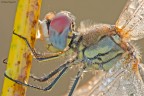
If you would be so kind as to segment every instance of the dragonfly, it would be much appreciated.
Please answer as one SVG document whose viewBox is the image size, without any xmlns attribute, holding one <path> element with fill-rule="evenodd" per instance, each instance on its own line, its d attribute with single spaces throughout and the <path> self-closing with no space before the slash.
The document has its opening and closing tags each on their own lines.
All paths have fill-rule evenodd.
<svg viewBox="0 0 144 96">
<path fill-rule="evenodd" d="M 140 54 L 138 50 L 131 42 L 131 41 L 140 39 L 144 37 L 144 0 L 128 0 L 120 16 L 115 25 L 105 24 L 94 24 L 90 22 L 86 21 L 81 22 L 79 27 L 76 30 L 75 25 L 75 16 L 70 13 L 71 12 L 66 11 L 62 11 L 58 13 L 54 13 L 52 12 L 48 13 L 43 21 L 39 21 L 39 34 L 40 34 L 39 38 L 46 40 L 47 44 L 48 53 L 44 54 L 37 53 L 30 45 L 27 39 L 20 35 L 13 32 L 13 34 L 19 37 L 24 40 L 30 49 L 34 56 L 38 61 L 46 61 L 57 58 L 61 58 L 61 56 L 65 56 L 70 57 L 56 69 L 47 75 L 45 76 L 39 77 L 32 75 L 30 77 L 37 81 L 43 82 L 48 80 L 57 74 L 57 75 L 49 85 L 44 88 L 25 83 L 14 79 L 10 77 L 5 73 L 5 77 L 19 84 L 30 87 L 45 91 L 51 90 L 56 83 L 71 67 L 75 66 L 80 65 L 79 70 L 77 73 L 71 88 L 68 94 L 68 96 L 116 96 L 144 96 L 144 86 L 143 82 L 144 80 L 143 76 L 144 68 L 141 63 L 141 58 Z M 100 76 L 101 77 L 98 81 L 97 79 L 99 76 L 95 76 L 88 88 L 85 86 L 77 90 L 75 90 L 83 74 L 87 71 L 94 71 L 96 70 L 104 72 Z"/>
</svg>

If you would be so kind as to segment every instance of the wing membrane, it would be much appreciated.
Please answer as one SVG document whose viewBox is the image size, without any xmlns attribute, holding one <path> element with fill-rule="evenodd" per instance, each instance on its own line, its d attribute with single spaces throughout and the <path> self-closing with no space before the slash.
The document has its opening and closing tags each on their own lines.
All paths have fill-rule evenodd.
<svg viewBox="0 0 144 96">
<path fill-rule="evenodd" d="M 115 68 L 118 66 L 116 65 L 117 66 L 113 68 L 113 72 L 112 70 L 107 73 L 108 74 L 103 75 L 103 78 L 99 79 L 98 80 L 97 76 L 93 77 L 93 79 L 91 79 L 90 83 L 85 85 L 85 86 L 79 88 L 74 94 L 74 96 L 144 96 L 144 91 L 143 93 L 144 87 L 144 83 L 143 78 L 140 77 L 144 75 L 144 67 L 142 66 L 140 66 L 139 70 L 141 70 L 141 74 L 140 72 L 139 76 L 136 74 L 131 70 L 131 66 L 129 66 L 126 68 Z M 118 67 L 120 65 L 119 63 Z M 143 65 L 142 63 L 141 65 Z"/>
<path fill-rule="evenodd" d="M 116 23 L 117 32 L 123 37 L 125 37 L 127 39 L 131 40 L 135 40 L 140 39 L 144 37 L 144 0 L 128 0 L 128 1 L 123 10 L 119 18 Z"/>
</svg>

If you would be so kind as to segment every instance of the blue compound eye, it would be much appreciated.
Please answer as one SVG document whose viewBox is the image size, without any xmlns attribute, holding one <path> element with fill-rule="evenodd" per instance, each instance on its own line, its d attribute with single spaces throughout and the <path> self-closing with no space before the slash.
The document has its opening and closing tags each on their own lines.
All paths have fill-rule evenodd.
<svg viewBox="0 0 144 96">
<path fill-rule="evenodd" d="M 65 15 L 61 14 L 57 16 L 54 17 L 56 18 L 53 18 L 53 21 L 52 19 L 49 27 L 49 41 L 51 42 L 53 46 L 60 50 L 62 50 L 66 47 L 68 35 L 70 31 L 71 33 L 71 27 L 70 29 L 71 25 L 71 20 Z"/>
</svg>

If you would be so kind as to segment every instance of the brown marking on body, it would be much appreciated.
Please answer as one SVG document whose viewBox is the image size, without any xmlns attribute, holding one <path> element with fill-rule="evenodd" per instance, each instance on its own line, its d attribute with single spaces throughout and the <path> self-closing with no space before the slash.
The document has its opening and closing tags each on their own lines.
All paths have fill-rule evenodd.
<svg viewBox="0 0 144 96">
<path fill-rule="evenodd" d="M 130 35 L 129 32 L 127 32 L 122 29 L 120 29 L 116 27 L 116 30 L 117 32 L 124 41 L 128 41 L 130 39 Z"/>
<path fill-rule="evenodd" d="M 138 68 L 139 60 L 137 59 L 135 59 L 133 65 L 132 66 L 132 70 L 137 73 L 138 72 Z"/>
</svg>

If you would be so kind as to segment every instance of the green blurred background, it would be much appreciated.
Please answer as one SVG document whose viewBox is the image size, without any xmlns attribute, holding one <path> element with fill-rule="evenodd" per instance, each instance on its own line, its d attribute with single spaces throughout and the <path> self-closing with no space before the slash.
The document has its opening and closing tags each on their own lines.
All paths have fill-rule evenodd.
<svg viewBox="0 0 144 96">
<path fill-rule="evenodd" d="M 96 23 L 102 23 L 115 24 L 115 23 L 119 16 L 127 0 L 59 0 L 43 0 L 42 4 L 41 11 L 40 19 L 42 20 L 46 13 L 52 11 L 58 12 L 62 10 L 66 10 L 72 12 L 76 17 L 76 22 L 78 28 L 80 21 L 86 20 L 90 20 Z M 9 49 L 13 28 L 14 21 L 16 9 L 18 1 L 16 0 L 1 0 L 0 5 L 0 63 L 0 93 L 1 95 L 3 81 L 4 77 L 3 74 L 6 68 L 6 65 L 2 63 L 2 60 L 7 57 L 8 57 Z M 71 82 L 74 78 L 78 68 L 73 68 L 67 72 L 54 87 L 51 91 L 47 92 L 45 92 L 30 88 L 28 88 L 27 92 L 27 96 L 62 96 L 62 94 L 64 94 L 69 91 L 69 87 Z M 58 65 L 65 61 L 61 59 L 63 58 L 60 58 L 55 61 L 51 61 L 39 63 L 34 59 L 33 61 L 32 68 L 31 72 L 36 75 L 39 76 L 43 76 L 43 74 L 46 74 L 58 67 Z M 142 54 L 144 53 L 143 45 L 144 39 L 142 39 L 134 43 L 136 47 L 137 46 L 141 51 L 141 55 Z M 46 50 L 45 47 L 46 46 L 44 42 L 37 41 L 36 46 L 42 53 Z M 84 84 L 87 80 L 91 78 L 92 74 L 90 73 L 86 73 L 80 83 L 80 86 Z M 34 84 L 35 85 L 44 86 L 48 85 L 46 81 L 46 83 L 41 83 L 34 81 L 30 79 L 30 83 Z M 12 2 L 5 3 L 1 1 L 10 1 Z"/>
</svg>

